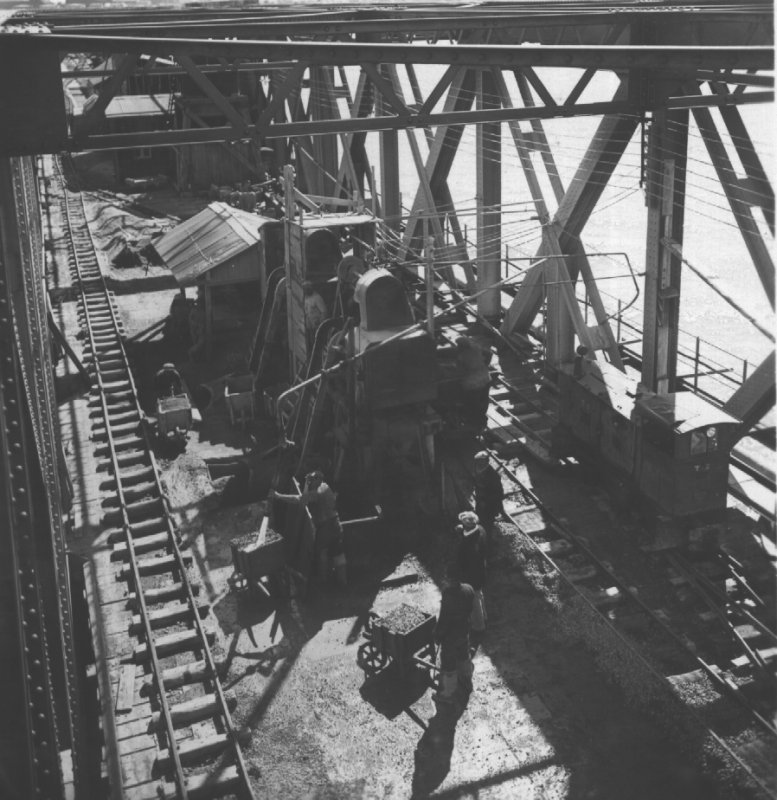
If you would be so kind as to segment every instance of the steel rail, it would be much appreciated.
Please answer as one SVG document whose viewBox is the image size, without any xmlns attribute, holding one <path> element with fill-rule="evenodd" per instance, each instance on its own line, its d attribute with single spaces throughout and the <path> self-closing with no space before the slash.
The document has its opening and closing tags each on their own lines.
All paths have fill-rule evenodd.
<svg viewBox="0 0 777 800">
<path fill-rule="evenodd" d="M 697 654 L 635 593 L 606 565 L 589 548 L 568 526 L 555 516 L 530 488 L 525 485 L 520 479 L 494 451 L 493 448 L 487 448 L 490 455 L 510 479 L 533 503 L 563 537 L 572 542 L 622 591 L 621 595 L 637 604 L 644 613 L 667 634 L 702 668 L 704 672 L 715 684 L 723 686 L 729 695 L 748 711 L 752 718 L 766 732 L 777 739 L 777 727 L 757 710 L 750 705 L 740 692 L 732 690 L 731 686 L 719 676 L 715 669 Z M 764 789 L 768 790 L 761 781 L 717 733 L 705 726 L 709 731 L 721 744 Z M 605 615 L 601 614 L 593 603 L 576 589 L 575 584 L 564 576 L 567 581 L 579 595 L 591 605 L 605 622 L 617 631 Z M 564 570 L 548 554 L 537 548 L 545 560 L 549 562 L 560 574 L 564 575 Z M 515 525 L 522 531 L 520 523 L 508 514 Z M 530 534 L 525 534 L 530 541 L 535 542 Z"/>
<path fill-rule="evenodd" d="M 164 717 L 170 755 L 176 771 L 176 783 L 183 799 L 188 796 L 185 777 L 179 754 L 160 666 L 154 644 L 154 639 L 136 560 L 133 538 L 130 531 L 131 525 L 124 500 L 119 467 L 114 446 L 104 388 L 99 370 L 98 357 L 91 326 L 88 331 L 95 364 L 95 370 L 98 381 L 102 409 L 105 420 L 111 460 L 114 471 L 130 565 L 136 590 L 136 599 L 140 612 Z M 144 427 L 141 424 L 145 453 L 149 458 L 156 490 L 165 507 L 164 521 L 169 539 L 167 545 L 172 551 L 185 593 L 193 624 L 200 641 L 200 647 L 220 710 L 242 782 L 245 796 L 254 800 L 254 794 L 229 709 L 201 620 L 200 615 L 179 547 L 177 533 L 173 526 L 168 501 L 160 482 L 158 467 Z M 101 275 L 97 280 L 101 283 L 108 302 L 108 307 L 116 336 L 116 344 L 120 350 L 127 374 L 131 393 L 137 408 L 137 391 L 121 337 L 118 332 L 118 324 L 113 306 L 105 288 L 104 280 Z M 94 251 L 93 237 L 87 222 L 86 230 Z M 88 312 L 83 285 L 81 291 L 84 308 Z M 65 188 L 66 211 L 70 225 L 69 209 L 67 205 L 68 192 Z"/>
</svg>

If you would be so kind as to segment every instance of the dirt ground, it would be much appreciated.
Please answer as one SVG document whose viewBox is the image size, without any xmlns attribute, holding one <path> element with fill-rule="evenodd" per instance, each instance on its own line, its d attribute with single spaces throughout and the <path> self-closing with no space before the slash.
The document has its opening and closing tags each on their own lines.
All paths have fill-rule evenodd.
<svg viewBox="0 0 777 800">
<path fill-rule="evenodd" d="M 223 506 L 219 496 L 224 484 L 213 481 L 194 450 L 166 467 L 165 481 L 172 504 L 179 512 L 183 539 L 190 547 L 211 606 L 211 621 L 218 634 L 217 654 L 225 661 L 224 687 L 237 695 L 236 723 L 253 734 L 244 751 L 259 798 L 547 798 L 708 800 L 723 795 L 665 739 L 655 724 L 633 709 L 599 671 L 581 644 L 563 635 L 551 601 L 525 578 L 521 539 L 511 525 L 502 524 L 491 545 L 486 601 L 489 623 L 485 639 L 475 658 L 474 691 L 461 708 L 436 708 L 426 669 L 400 677 L 394 664 L 374 675 L 363 671 L 359 656 L 368 612 L 384 614 L 403 602 L 435 615 L 439 606 L 439 588 L 452 548 L 452 531 L 434 521 L 409 514 L 347 538 L 350 583 L 346 590 L 315 583 L 305 599 L 272 601 L 260 594 L 232 591 L 229 580 L 233 572 L 229 540 L 259 525 L 262 505 Z"/>
</svg>

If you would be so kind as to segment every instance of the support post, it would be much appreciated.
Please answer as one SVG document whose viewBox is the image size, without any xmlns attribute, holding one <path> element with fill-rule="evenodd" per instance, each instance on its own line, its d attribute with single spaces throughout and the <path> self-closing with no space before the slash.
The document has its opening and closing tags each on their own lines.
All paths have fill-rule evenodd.
<svg viewBox="0 0 777 800">
<path fill-rule="evenodd" d="M 391 230 L 399 231 L 401 216 L 399 168 L 398 132 L 394 130 L 380 132 L 380 161 L 381 195 L 384 222 Z M 387 103 L 384 95 L 375 87 L 375 102 L 378 115 L 388 114 Z M 386 68 L 381 67 L 381 73 Z"/>
<path fill-rule="evenodd" d="M 336 178 L 338 171 L 338 147 L 336 134 L 325 134 L 312 137 L 312 153 L 318 166 L 316 180 L 316 193 L 325 196 L 337 196 Z M 311 84 L 310 103 L 311 120 L 330 120 L 338 116 L 336 99 L 331 90 L 333 83 L 331 72 L 333 68 L 329 66 L 319 65 L 310 67 Z"/>
<path fill-rule="evenodd" d="M 428 235 L 428 222 L 424 220 L 425 235 L 424 239 L 425 243 L 425 270 L 426 300 L 427 330 L 430 336 L 434 338 L 434 239 Z"/>
<path fill-rule="evenodd" d="M 477 290 L 482 293 L 477 296 L 477 312 L 491 322 L 497 321 L 501 315 L 500 289 L 484 290 L 500 281 L 501 213 L 502 192 L 501 187 L 501 122 L 479 124 L 476 129 L 477 239 Z M 501 106 L 494 77 L 490 70 L 478 70 L 476 80 L 478 110 L 497 108 Z"/>
<path fill-rule="evenodd" d="M 684 214 L 688 133 L 688 111 L 658 110 L 654 116 L 650 135 L 647 187 L 648 220 L 647 231 L 645 292 L 643 319 L 642 383 L 650 390 L 661 394 L 675 391 L 677 387 L 677 355 L 682 261 L 678 254 L 682 246 Z"/>
</svg>

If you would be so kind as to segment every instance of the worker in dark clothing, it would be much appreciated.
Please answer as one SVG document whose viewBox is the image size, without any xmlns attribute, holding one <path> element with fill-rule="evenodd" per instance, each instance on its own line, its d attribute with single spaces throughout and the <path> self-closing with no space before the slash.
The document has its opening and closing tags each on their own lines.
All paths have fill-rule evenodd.
<svg viewBox="0 0 777 800">
<path fill-rule="evenodd" d="M 461 581 L 472 587 L 474 594 L 471 621 L 471 629 L 475 646 L 479 644 L 485 630 L 486 618 L 483 595 L 486 573 L 486 537 L 485 532 L 479 522 L 477 515 L 470 511 L 465 511 L 459 515 L 459 524 L 456 529 L 459 538 L 457 552 L 458 573 Z"/>
<path fill-rule="evenodd" d="M 491 351 L 483 347 L 475 340 L 466 336 L 460 336 L 456 341 L 456 356 L 458 367 L 461 373 L 461 385 L 463 396 L 463 404 L 467 417 L 480 428 L 485 427 L 487 420 L 487 414 L 489 403 L 490 377 L 488 366 L 491 359 Z"/>
<path fill-rule="evenodd" d="M 480 451 L 474 456 L 475 476 L 474 480 L 475 488 L 475 512 L 484 529 L 488 534 L 492 529 L 496 518 L 503 513 L 504 490 L 502 484 L 501 477 L 489 461 L 489 454 L 485 451 Z"/>
<path fill-rule="evenodd" d="M 318 557 L 319 576 L 323 581 L 329 575 L 330 563 L 334 568 L 337 581 L 341 586 L 345 586 L 347 582 L 346 559 L 344 549 L 344 540 L 342 527 L 336 507 L 336 494 L 323 480 L 323 472 L 316 470 L 306 476 L 303 490 L 300 495 L 282 494 L 271 490 L 270 497 L 285 502 L 306 506 L 309 510 L 315 526 L 316 549 Z"/>
<path fill-rule="evenodd" d="M 438 690 L 433 697 L 436 702 L 453 703 L 457 689 L 461 686 L 466 692 L 471 691 L 473 668 L 470 652 L 470 621 L 474 598 L 473 587 L 455 580 L 442 591 L 440 611 L 434 633 L 435 642 L 440 645 L 440 677 Z"/>
<path fill-rule="evenodd" d="M 183 394 L 183 385 L 180 375 L 172 363 L 165 363 L 155 376 L 155 386 L 158 399 L 172 397 Z"/>
</svg>

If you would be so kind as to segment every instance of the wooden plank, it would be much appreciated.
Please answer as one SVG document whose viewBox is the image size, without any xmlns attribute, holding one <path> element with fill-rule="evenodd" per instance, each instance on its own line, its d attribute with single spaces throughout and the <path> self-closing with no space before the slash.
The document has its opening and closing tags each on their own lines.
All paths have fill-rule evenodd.
<svg viewBox="0 0 777 800">
<path fill-rule="evenodd" d="M 135 664 L 122 664 L 119 678 L 119 685 L 116 700 L 116 711 L 120 713 L 131 711 L 133 706 L 134 691 L 135 685 L 135 673 L 136 669 Z"/>
</svg>

